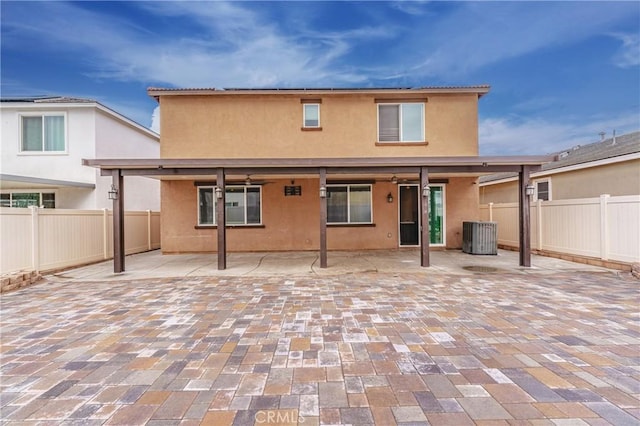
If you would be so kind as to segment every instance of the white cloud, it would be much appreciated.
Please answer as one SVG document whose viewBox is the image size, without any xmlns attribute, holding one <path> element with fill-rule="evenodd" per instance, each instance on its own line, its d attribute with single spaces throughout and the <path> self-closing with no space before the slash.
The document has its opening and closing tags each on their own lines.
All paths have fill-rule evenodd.
<svg viewBox="0 0 640 426">
<path fill-rule="evenodd" d="M 482 155 L 541 155 L 553 153 L 577 145 L 582 145 L 598 141 L 600 132 L 605 132 L 610 137 L 614 129 L 618 135 L 639 130 L 640 126 L 640 120 L 636 110 L 614 117 L 596 116 L 581 120 L 564 117 L 557 117 L 555 121 L 535 118 L 522 120 L 517 118 L 488 118 L 480 120 L 479 131 L 480 151 Z"/>
<path fill-rule="evenodd" d="M 627 68 L 640 65 L 640 35 L 636 33 L 628 34 L 616 33 L 611 35 L 622 42 L 622 45 L 619 51 L 614 57 L 614 64 L 622 68 Z"/>
<path fill-rule="evenodd" d="M 31 38 L 45 41 L 52 50 L 80 52 L 82 60 L 90 63 L 94 77 L 186 87 L 242 87 L 307 85 L 311 86 L 362 83 L 369 77 L 339 63 L 359 41 L 387 36 L 388 32 L 374 27 L 364 27 L 342 32 L 316 33 L 286 28 L 250 9 L 248 4 L 216 2 L 143 2 L 131 3 L 159 16 L 185 20 L 196 28 L 188 37 L 176 37 L 171 34 L 152 34 L 130 23 L 86 10 L 75 5 L 63 3 L 43 3 L 39 14 L 32 14 L 27 7 L 6 23 L 9 32 L 14 29 Z"/>
<path fill-rule="evenodd" d="M 484 2 L 463 3 L 456 11 L 433 22 L 428 37 L 418 38 L 411 43 L 416 47 L 415 54 L 421 58 L 410 72 L 435 77 L 461 78 L 473 71 L 506 59 L 514 58 L 540 50 L 579 42 L 608 31 L 611 25 L 628 17 L 633 4 L 610 3 L 606 8 L 596 3 L 580 2 L 497 2 L 488 4 Z"/>
<path fill-rule="evenodd" d="M 154 131 L 159 134 L 160 132 L 160 114 L 161 116 L 160 110 L 160 106 L 158 106 L 154 108 L 152 115 L 152 121 L 150 129 Z"/>
</svg>

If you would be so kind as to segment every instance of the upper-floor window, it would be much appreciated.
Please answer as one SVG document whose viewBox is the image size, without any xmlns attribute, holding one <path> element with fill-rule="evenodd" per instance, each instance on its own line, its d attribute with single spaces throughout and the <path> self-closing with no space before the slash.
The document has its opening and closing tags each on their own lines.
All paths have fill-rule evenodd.
<svg viewBox="0 0 640 426">
<path fill-rule="evenodd" d="M 314 103 L 304 103 L 303 106 L 303 128 L 316 128 L 320 127 L 320 104 Z"/>
<path fill-rule="evenodd" d="M 257 225 L 261 224 L 261 186 L 226 186 L 225 215 L 227 225 Z M 199 204 L 198 215 L 198 225 L 216 225 L 216 208 L 217 200 L 215 196 L 215 187 L 211 186 L 200 186 L 198 189 L 198 200 Z"/>
<path fill-rule="evenodd" d="M 551 200 L 551 189 L 549 180 L 542 181 L 537 181 L 535 185 L 536 189 L 536 200 L 541 200 L 546 201 Z"/>
<path fill-rule="evenodd" d="M 378 104 L 378 140 L 381 142 L 424 142 L 424 103 L 399 103 L 397 104 L 389 103 Z"/>
<path fill-rule="evenodd" d="M 21 141 L 20 150 L 23 152 L 66 152 L 65 135 L 65 114 L 42 114 L 40 115 L 21 115 Z"/>
<path fill-rule="evenodd" d="M 359 184 L 355 185 L 328 185 L 327 190 L 327 222 L 337 224 L 368 223 L 372 223 L 372 208 L 371 185 L 367 184 Z"/>
</svg>

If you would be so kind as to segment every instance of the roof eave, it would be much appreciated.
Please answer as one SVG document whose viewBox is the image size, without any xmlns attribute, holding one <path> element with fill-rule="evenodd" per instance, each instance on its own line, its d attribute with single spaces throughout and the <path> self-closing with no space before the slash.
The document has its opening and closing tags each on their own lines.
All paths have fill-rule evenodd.
<svg viewBox="0 0 640 426">
<path fill-rule="evenodd" d="M 313 95 L 362 94 L 385 95 L 430 94 L 460 94 L 458 93 L 475 94 L 480 98 L 491 90 L 489 85 L 480 85 L 476 86 L 442 87 L 398 88 L 378 88 L 370 89 L 366 88 L 336 89 L 227 89 L 205 88 L 166 88 L 148 87 L 147 94 L 157 100 L 162 96 L 230 96 L 228 95 L 241 96 L 272 95 L 276 94 L 281 95 L 294 96 Z"/>
</svg>

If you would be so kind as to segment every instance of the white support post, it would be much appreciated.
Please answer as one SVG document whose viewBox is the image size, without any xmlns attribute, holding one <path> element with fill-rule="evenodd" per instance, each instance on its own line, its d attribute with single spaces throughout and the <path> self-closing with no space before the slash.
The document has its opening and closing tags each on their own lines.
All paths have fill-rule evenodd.
<svg viewBox="0 0 640 426">
<path fill-rule="evenodd" d="M 608 206 L 608 200 L 610 196 L 609 194 L 601 194 L 600 197 L 600 249 L 601 253 L 600 256 L 602 260 L 608 260 L 609 250 L 609 241 Z"/>
<path fill-rule="evenodd" d="M 493 202 L 491 202 L 488 204 L 489 212 L 489 221 L 493 222 Z"/>
<path fill-rule="evenodd" d="M 537 249 L 542 251 L 543 247 L 543 230 L 542 207 L 542 200 L 538 199 L 536 202 L 537 225 Z"/>
<path fill-rule="evenodd" d="M 39 206 L 28 206 L 31 210 L 31 229 L 32 233 L 31 238 L 31 251 L 32 257 L 31 261 L 32 269 L 37 272 L 39 272 L 40 255 L 39 244 Z"/>
<path fill-rule="evenodd" d="M 149 252 L 152 248 L 151 233 L 151 210 L 147 210 L 147 247 Z"/>
<path fill-rule="evenodd" d="M 109 234 L 108 236 L 109 228 L 109 216 L 108 209 L 103 208 L 103 233 L 102 237 L 103 247 L 103 260 L 109 259 L 108 243 L 109 239 Z"/>
</svg>

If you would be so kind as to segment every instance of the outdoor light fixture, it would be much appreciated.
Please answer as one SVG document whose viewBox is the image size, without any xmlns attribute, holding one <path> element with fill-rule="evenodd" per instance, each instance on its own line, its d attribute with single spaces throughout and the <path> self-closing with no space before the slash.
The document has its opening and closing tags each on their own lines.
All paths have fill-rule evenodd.
<svg viewBox="0 0 640 426">
<path fill-rule="evenodd" d="M 424 198 L 428 198 L 430 195 L 430 189 L 428 185 L 424 185 L 422 191 L 422 195 Z"/>
<path fill-rule="evenodd" d="M 248 174 L 245 181 L 245 185 L 248 186 L 250 186 L 252 182 L 251 183 L 251 179 L 249 175 Z"/>
<path fill-rule="evenodd" d="M 111 200 L 117 200 L 118 198 L 118 191 L 113 183 L 111 186 L 111 188 L 108 192 L 108 198 Z"/>
<path fill-rule="evenodd" d="M 391 183 L 396 184 L 397 184 L 398 181 L 396 176 L 394 174 L 391 179 Z"/>
<path fill-rule="evenodd" d="M 531 184 L 527 184 L 525 187 L 525 194 L 530 197 L 534 195 L 535 191 L 535 187 Z"/>
<path fill-rule="evenodd" d="M 216 186 L 215 189 L 215 194 L 217 199 L 222 199 L 223 195 L 222 189 L 218 186 Z"/>
<path fill-rule="evenodd" d="M 327 196 L 327 190 L 325 186 L 321 186 L 319 191 L 320 195 L 320 198 L 326 198 Z"/>
<path fill-rule="evenodd" d="M 391 192 L 389 192 L 387 196 L 387 201 L 388 203 L 392 203 L 393 201 L 393 196 Z"/>
</svg>

